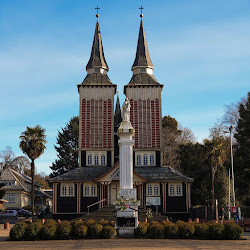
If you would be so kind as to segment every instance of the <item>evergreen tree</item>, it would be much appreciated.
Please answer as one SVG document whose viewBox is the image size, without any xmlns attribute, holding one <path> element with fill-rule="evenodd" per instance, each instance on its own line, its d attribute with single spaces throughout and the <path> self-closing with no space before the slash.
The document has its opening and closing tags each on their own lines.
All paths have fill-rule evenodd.
<svg viewBox="0 0 250 250">
<path fill-rule="evenodd" d="M 70 120 L 62 130 L 61 132 L 58 132 L 57 139 L 57 146 L 54 146 L 57 152 L 57 157 L 59 158 L 54 161 L 50 167 L 52 171 L 52 172 L 49 177 L 54 177 L 56 176 L 72 170 L 78 167 L 78 152 L 79 130 L 79 120 L 78 116 L 71 118 Z"/>
<path fill-rule="evenodd" d="M 237 124 L 235 137 L 238 144 L 236 149 L 235 158 L 235 166 L 234 170 L 235 176 L 235 185 L 237 189 L 237 198 L 241 201 L 246 204 L 247 200 L 250 200 L 250 143 L 250 91 L 248 94 L 247 100 L 245 103 L 241 103 L 239 107 L 239 113 L 240 117 Z"/>
</svg>

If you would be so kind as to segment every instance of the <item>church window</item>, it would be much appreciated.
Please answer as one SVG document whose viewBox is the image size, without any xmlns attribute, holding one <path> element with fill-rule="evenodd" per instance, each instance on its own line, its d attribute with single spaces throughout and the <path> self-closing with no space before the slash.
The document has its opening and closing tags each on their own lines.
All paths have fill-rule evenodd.
<svg viewBox="0 0 250 250">
<path fill-rule="evenodd" d="M 86 158 L 86 165 L 89 166 L 104 166 L 108 163 L 106 162 L 107 156 L 107 152 L 103 151 L 97 152 L 99 151 L 92 151 L 94 152 L 88 151 L 86 153 L 87 157 Z"/>
<path fill-rule="evenodd" d="M 86 185 L 84 190 L 84 194 L 85 196 L 89 196 L 89 185 Z"/>
<path fill-rule="evenodd" d="M 148 158 L 147 154 L 144 154 L 143 157 L 143 165 L 146 166 L 148 165 Z"/>
<path fill-rule="evenodd" d="M 137 156 L 137 166 L 141 166 L 141 155 L 139 153 Z"/>
<path fill-rule="evenodd" d="M 181 186 L 182 185 L 178 184 L 176 186 L 176 195 L 181 195 Z"/>
<path fill-rule="evenodd" d="M 91 187 L 91 194 L 92 196 L 96 196 L 96 187 L 97 186 L 93 185 Z"/>
<path fill-rule="evenodd" d="M 86 165 L 92 165 L 92 154 L 88 154 L 88 164 Z"/>
<path fill-rule="evenodd" d="M 154 166 L 155 164 L 155 152 L 149 151 L 139 151 L 135 153 L 136 161 L 136 166 Z"/>
<path fill-rule="evenodd" d="M 67 186 L 66 185 L 62 185 L 62 196 L 66 196 L 67 194 Z"/>
<path fill-rule="evenodd" d="M 74 195 L 73 190 L 73 185 L 69 185 L 68 188 L 68 194 L 69 196 L 73 196 Z"/>
<path fill-rule="evenodd" d="M 170 196 L 174 196 L 175 195 L 175 191 L 174 193 L 175 190 L 175 188 L 174 184 L 170 184 L 169 193 Z"/>
<path fill-rule="evenodd" d="M 173 183 L 169 185 L 169 196 L 180 196 L 184 195 L 182 193 L 182 184 L 180 183 Z"/>
<path fill-rule="evenodd" d="M 74 196 L 74 184 L 72 183 L 68 184 L 62 184 L 61 187 L 61 196 Z"/>
<path fill-rule="evenodd" d="M 99 156 L 100 155 L 96 154 L 94 156 L 94 165 L 97 166 L 99 165 Z"/>
<path fill-rule="evenodd" d="M 101 165 L 106 165 L 105 154 L 101 154 Z"/>
<path fill-rule="evenodd" d="M 156 183 L 154 186 L 154 195 L 157 196 L 159 195 L 159 187 Z"/>
<path fill-rule="evenodd" d="M 152 196 L 152 185 L 148 185 L 147 192 L 148 196 Z"/>
<path fill-rule="evenodd" d="M 154 163 L 154 155 L 152 154 L 150 154 L 150 163 L 151 167 L 152 165 L 156 165 Z"/>
</svg>

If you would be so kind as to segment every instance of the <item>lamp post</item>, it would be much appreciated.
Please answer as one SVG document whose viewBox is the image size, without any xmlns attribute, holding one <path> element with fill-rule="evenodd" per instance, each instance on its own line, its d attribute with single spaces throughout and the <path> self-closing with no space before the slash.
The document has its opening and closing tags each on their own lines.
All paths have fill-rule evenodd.
<svg viewBox="0 0 250 250">
<path fill-rule="evenodd" d="M 229 129 L 230 134 L 231 154 L 231 161 L 232 177 L 232 185 L 233 205 L 235 208 L 235 197 L 234 182 L 234 177 L 233 162 L 233 156 L 232 141 L 232 132 L 234 128 L 232 125 L 231 125 Z"/>
</svg>

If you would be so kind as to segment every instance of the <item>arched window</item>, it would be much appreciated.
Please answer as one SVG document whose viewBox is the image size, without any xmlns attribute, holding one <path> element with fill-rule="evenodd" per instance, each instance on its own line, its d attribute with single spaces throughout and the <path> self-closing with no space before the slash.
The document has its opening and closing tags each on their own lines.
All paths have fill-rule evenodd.
<svg viewBox="0 0 250 250">
<path fill-rule="evenodd" d="M 105 154 L 102 154 L 101 157 L 101 165 L 106 165 Z"/>
<path fill-rule="evenodd" d="M 68 194 L 69 196 L 73 196 L 74 194 L 73 189 L 73 185 L 69 185 L 68 188 Z"/>
<path fill-rule="evenodd" d="M 89 186 L 87 184 L 85 187 L 84 194 L 85 196 L 89 196 Z"/>
<path fill-rule="evenodd" d="M 152 185 L 148 185 L 148 190 L 147 188 L 148 193 L 147 191 L 149 197 L 150 196 L 152 195 Z"/>
<path fill-rule="evenodd" d="M 144 154 L 143 157 L 143 165 L 146 166 L 148 165 L 148 158 L 147 154 Z"/>
<path fill-rule="evenodd" d="M 67 194 L 67 186 L 66 185 L 62 185 L 62 196 L 66 196 Z"/>
<path fill-rule="evenodd" d="M 139 153 L 137 156 L 137 166 L 141 166 L 141 155 Z"/>
<path fill-rule="evenodd" d="M 154 186 L 154 195 L 158 196 L 159 194 L 159 188 L 157 184 L 155 185 Z"/>
<path fill-rule="evenodd" d="M 88 165 L 92 165 L 92 154 L 88 154 Z"/>
<path fill-rule="evenodd" d="M 151 166 L 155 165 L 154 160 L 154 155 L 152 154 L 150 154 L 150 164 Z"/>
<path fill-rule="evenodd" d="M 97 166 L 99 165 L 99 156 L 100 155 L 96 154 L 94 156 L 94 165 Z"/>
<path fill-rule="evenodd" d="M 96 196 L 96 187 L 97 186 L 93 185 L 91 187 L 91 194 L 92 196 Z"/>
</svg>

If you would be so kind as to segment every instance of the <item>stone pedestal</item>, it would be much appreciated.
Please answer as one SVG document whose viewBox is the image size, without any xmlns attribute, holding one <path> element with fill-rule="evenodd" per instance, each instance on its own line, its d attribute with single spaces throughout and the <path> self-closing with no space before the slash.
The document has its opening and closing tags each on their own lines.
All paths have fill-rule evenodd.
<svg viewBox="0 0 250 250">
<path fill-rule="evenodd" d="M 117 213 L 116 228 L 118 230 L 120 237 L 134 237 L 134 230 L 138 225 L 138 207 L 139 203 L 136 196 L 136 191 L 133 187 L 133 148 L 134 142 L 133 138 L 135 131 L 130 122 L 128 121 L 123 121 L 120 125 L 118 129 L 118 135 L 120 139 L 118 140 L 120 156 L 120 189 L 118 195 L 118 200 L 126 202 L 127 208 L 123 211 L 121 211 L 119 206 L 117 206 Z"/>
</svg>

